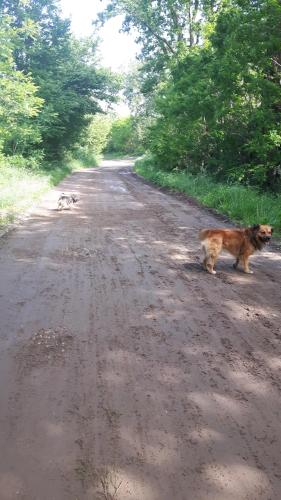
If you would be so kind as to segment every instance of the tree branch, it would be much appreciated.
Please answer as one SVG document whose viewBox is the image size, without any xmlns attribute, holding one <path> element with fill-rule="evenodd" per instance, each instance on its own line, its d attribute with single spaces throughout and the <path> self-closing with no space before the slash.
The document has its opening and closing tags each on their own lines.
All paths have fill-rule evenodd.
<svg viewBox="0 0 281 500">
<path fill-rule="evenodd" d="M 281 67 L 281 64 L 277 61 L 275 59 L 271 58 L 271 60 L 272 62 L 280 67 Z"/>
</svg>

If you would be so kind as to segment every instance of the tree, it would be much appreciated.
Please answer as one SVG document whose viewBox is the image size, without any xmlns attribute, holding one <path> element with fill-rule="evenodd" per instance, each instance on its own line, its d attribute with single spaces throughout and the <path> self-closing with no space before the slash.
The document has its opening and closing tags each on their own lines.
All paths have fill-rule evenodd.
<svg viewBox="0 0 281 500">
<path fill-rule="evenodd" d="M 131 154 L 139 154 L 143 152 L 142 142 L 138 129 L 136 125 L 133 117 L 125 117 L 123 118 L 118 118 L 113 121 L 110 132 L 107 146 L 106 150 L 109 152 L 113 152 Z"/>
<path fill-rule="evenodd" d="M 141 58 L 143 63 L 140 70 L 141 80 L 140 92 L 144 101 L 143 108 L 149 105 L 151 119 L 146 132 L 148 148 L 152 152 L 157 163 L 168 168 L 187 168 L 193 172 L 206 171 L 218 177 L 275 189 L 280 186 L 281 104 L 280 74 L 281 64 L 281 5 L 279 0 L 225 0 L 221 2 L 211 0 L 174 2 L 163 0 L 150 2 L 146 1 L 115 0 L 109 5 L 105 16 L 120 12 L 125 14 L 124 30 L 133 27 L 139 31 L 139 42 L 142 46 Z M 136 96 L 131 93 L 129 97 L 136 102 Z"/>
<path fill-rule="evenodd" d="M 13 48 L 13 58 L 15 65 L 15 69 L 27 78 L 32 74 L 32 80 L 38 89 L 38 95 L 45 103 L 35 121 L 34 127 L 40 131 L 44 151 L 48 156 L 57 157 L 73 147 L 77 143 L 89 121 L 89 116 L 101 111 L 101 102 L 106 101 L 107 103 L 115 101 L 119 83 L 117 79 L 107 71 L 100 69 L 97 62 L 96 53 L 97 41 L 92 38 L 81 41 L 75 39 L 71 34 L 69 21 L 61 18 L 57 0 L 1 0 L 0 15 L 9 15 L 13 29 L 23 31 L 24 27 L 29 26 L 29 32 L 25 32 L 20 44 Z"/>
<path fill-rule="evenodd" d="M 22 71 L 15 69 L 14 51 L 20 49 L 22 37 L 28 33 L 27 27 L 16 28 L 11 25 L 11 17 L 4 15 L 0 20 L 0 41 L 1 45 L 0 64 L 0 138 L 1 136 L 0 149 L 7 153 L 22 154 L 30 146 L 40 142 L 41 138 L 39 128 L 36 124 L 35 119 L 43 105 L 43 100 L 37 96 L 37 88 L 31 76 L 25 75 Z"/>
<path fill-rule="evenodd" d="M 111 116 L 102 113 L 98 113 L 90 117 L 90 122 L 85 130 L 83 135 L 83 139 L 79 142 L 78 147 L 78 155 L 90 158 L 93 156 L 97 157 L 103 152 L 106 147 L 112 124 L 113 120 Z"/>
</svg>

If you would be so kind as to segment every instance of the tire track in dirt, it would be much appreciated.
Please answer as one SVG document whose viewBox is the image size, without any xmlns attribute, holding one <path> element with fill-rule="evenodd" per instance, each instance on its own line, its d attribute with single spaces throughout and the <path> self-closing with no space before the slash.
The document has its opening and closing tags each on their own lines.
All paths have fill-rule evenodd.
<svg viewBox="0 0 281 500">
<path fill-rule="evenodd" d="M 222 257 L 216 279 L 203 272 L 200 265 L 197 232 L 201 227 L 222 225 L 208 211 L 151 187 L 139 179 L 124 162 L 107 162 L 98 170 L 92 169 L 76 173 L 62 183 L 61 190 L 78 192 L 81 200 L 74 210 L 60 214 L 53 210 L 58 191 L 51 192 L 36 213 L 0 242 L 1 305 L 0 360 L 0 445 L 0 499 L 45 500 L 198 500 L 277 500 L 280 496 L 280 410 L 280 255 L 273 251 L 253 257 L 255 273 L 252 277 L 232 270 L 230 257 Z"/>
</svg>

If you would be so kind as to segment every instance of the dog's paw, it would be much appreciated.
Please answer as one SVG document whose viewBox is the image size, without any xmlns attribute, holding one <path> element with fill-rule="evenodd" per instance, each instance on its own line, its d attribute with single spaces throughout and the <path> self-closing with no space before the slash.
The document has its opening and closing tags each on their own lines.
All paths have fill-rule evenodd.
<svg viewBox="0 0 281 500">
<path fill-rule="evenodd" d="M 243 271 L 247 274 L 253 274 L 255 273 L 251 270 Z"/>
</svg>

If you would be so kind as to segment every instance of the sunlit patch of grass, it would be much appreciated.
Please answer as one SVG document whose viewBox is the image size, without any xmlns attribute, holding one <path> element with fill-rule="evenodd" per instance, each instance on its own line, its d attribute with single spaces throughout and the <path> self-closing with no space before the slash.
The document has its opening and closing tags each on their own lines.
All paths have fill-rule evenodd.
<svg viewBox="0 0 281 500">
<path fill-rule="evenodd" d="M 196 175 L 192 175 L 186 171 L 166 171 L 158 168 L 154 165 L 152 160 L 148 157 L 137 161 L 135 165 L 135 171 L 143 177 L 160 186 L 169 188 L 178 192 L 185 193 L 199 200 L 202 204 L 230 217 L 235 222 L 247 225 L 258 223 L 268 223 L 273 225 L 276 234 L 281 235 L 281 195 L 276 196 L 269 193 L 260 193 L 256 189 L 240 185 L 219 183 L 215 181 L 209 176 L 200 174 Z"/>
<path fill-rule="evenodd" d="M 64 163 L 45 165 L 36 169 L 20 166 L 10 165 L 7 160 L 0 162 L 0 228 L 2 228 L 7 224 L 14 221 L 18 215 L 22 213 L 34 204 L 46 192 L 52 187 L 58 184 L 62 179 L 73 171 L 81 168 L 85 165 L 79 160 L 70 160 Z"/>
</svg>

